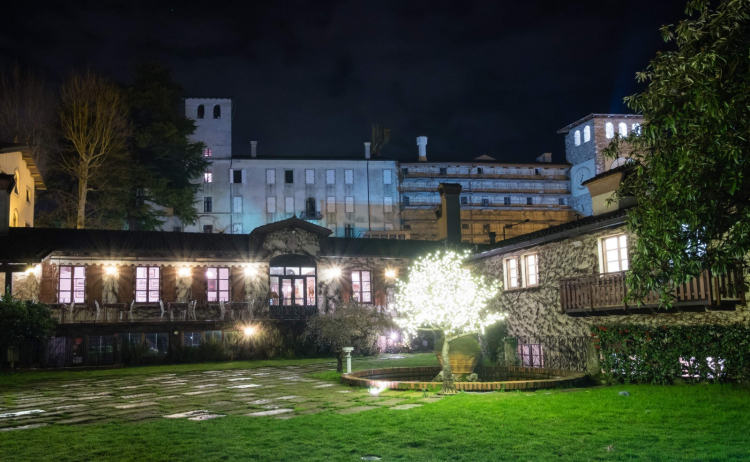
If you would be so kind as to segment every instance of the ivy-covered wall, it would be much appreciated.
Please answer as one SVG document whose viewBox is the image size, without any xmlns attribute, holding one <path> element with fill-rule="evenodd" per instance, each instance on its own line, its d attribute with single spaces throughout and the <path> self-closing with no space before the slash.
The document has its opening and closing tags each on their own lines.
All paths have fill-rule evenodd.
<svg viewBox="0 0 750 462">
<path fill-rule="evenodd" d="M 497 299 L 495 308 L 508 314 L 508 327 L 510 336 L 588 336 L 592 325 L 614 322 L 654 326 L 669 325 L 690 325 L 743 323 L 750 324 L 750 311 L 747 306 L 738 306 L 737 311 L 722 311 L 644 314 L 608 316 L 574 317 L 561 313 L 559 280 L 563 278 L 599 274 L 598 240 L 604 237 L 627 232 L 624 226 L 534 247 L 526 250 L 510 252 L 474 261 L 478 271 L 503 282 L 504 287 Z M 504 259 L 531 253 L 536 253 L 539 258 L 539 269 L 540 283 L 537 287 L 505 290 Z"/>
</svg>

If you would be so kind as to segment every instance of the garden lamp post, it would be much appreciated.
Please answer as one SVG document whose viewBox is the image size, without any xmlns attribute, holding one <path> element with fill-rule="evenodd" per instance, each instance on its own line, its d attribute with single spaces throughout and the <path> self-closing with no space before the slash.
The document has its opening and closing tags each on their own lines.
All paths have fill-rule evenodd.
<svg viewBox="0 0 750 462">
<path fill-rule="evenodd" d="M 352 347 L 343 347 L 342 350 L 346 355 L 346 359 L 347 365 L 346 373 L 351 373 L 351 354 L 354 348 Z"/>
</svg>

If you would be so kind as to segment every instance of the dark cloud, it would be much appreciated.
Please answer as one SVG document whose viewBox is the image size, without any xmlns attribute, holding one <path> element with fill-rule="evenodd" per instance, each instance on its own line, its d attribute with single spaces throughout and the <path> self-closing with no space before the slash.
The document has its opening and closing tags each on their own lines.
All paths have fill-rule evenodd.
<svg viewBox="0 0 750 462">
<path fill-rule="evenodd" d="M 484 153 L 505 161 L 528 162 L 543 152 L 553 152 L 556 161 L 563 161 L 563 142 L 555 130 L 591 112 L 627 112 L 621 98 L 640 90 L 633 77 L 658 50 L 669 47 L 660 40 L 659 25 L 680 21 L 686 0 L 654 0 L 561 2 L 443 1 L 297 1 L 255 2 L 165 1 L 138 2 L 93 1 L 42 2 L 32 1 L 4 4 L 5 21 L 0 31 L 0 66 L 18 62 L 41 71 L 57 83 L 73 68 L 88 67 L 126 84 L 137 61 L 158 59 L 168 64 L 188 95 L 235 97 L 234 150 L 239 153 L 249 150 L 249 140 L 259 140 L 259 152 L 268 155 L 360 155 L 373 123 L 392 128 L 392 140 L 385 152 L 406 159 L 416 158 L 415 136 L 429 135 L 429 158 L 469 160 Z"/>
</svg>

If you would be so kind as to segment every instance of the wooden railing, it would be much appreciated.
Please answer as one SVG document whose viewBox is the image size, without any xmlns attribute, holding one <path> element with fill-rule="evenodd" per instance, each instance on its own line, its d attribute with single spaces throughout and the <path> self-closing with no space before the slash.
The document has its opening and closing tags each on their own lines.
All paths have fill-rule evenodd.
<svg viewBox="0 0 750 462">
<path fill-rule="evenodd" d="M 589 313 L 604 314 L 610 311 L 626 311 L 657 308 L 661 305 L 659 293 L 652 291 L 639 303 L 634 301 L 626 304 L 622 301 L 627 296 L 626 272 L 611 273 L 569 278 L 560 280 L 560 291 L 562 312 L 570 314 L 584 314 Z M 725 274 L 713 276 L 706 270 L 699 276 L 676 287 L 673 308 L 678 310 L 682 308 L 696 308 L 731 309 L 739 303 L 744 304 L 744 284 L 743 275 L 740 270 L 730 270 Z"/>
</svg>

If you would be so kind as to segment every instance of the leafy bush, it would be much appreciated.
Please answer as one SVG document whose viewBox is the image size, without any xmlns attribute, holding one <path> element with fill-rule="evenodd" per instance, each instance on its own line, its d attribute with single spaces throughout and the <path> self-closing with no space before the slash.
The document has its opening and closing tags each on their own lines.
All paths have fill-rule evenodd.
<svg viewBox="0 0 750 462">
<path fill-rule="evenodd" d="M 47 339 L 54 335 L 56 322 L 51 316 L 51 311 L 47 305 L 31 301 L 21 301 L 6 293 L 0 299 L 0 350 L 3 356 L 1 364 L 5 365 L 5 352 L 7 347 L 14 346 L 19 347 L 21 352 L 21 363 L 28 363 L 37 360 L 35 352 L 43 351 L 43 346 Z"/>
<path fill-rule="evenodd" d="M 724 326 L 712 325 L 686 326 L 664 326 L 658 327 L 631 325 L 601 325 L 592 327 L 591 338 L 596 348 L 601 351 L 603 373 L 609 380 L 621 382 L 647 382 L 657 384 L 666 384 L 681 378 L 691 382 L 704 381 L 747 381 L 750 377 L 750 327 L 738 324 Z"/>
</svg>

